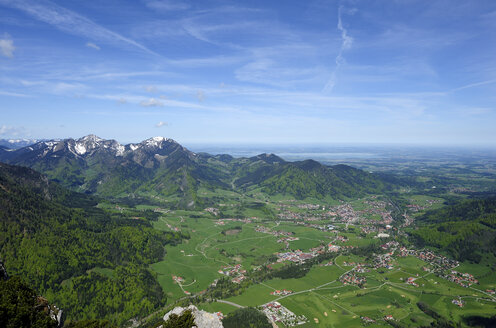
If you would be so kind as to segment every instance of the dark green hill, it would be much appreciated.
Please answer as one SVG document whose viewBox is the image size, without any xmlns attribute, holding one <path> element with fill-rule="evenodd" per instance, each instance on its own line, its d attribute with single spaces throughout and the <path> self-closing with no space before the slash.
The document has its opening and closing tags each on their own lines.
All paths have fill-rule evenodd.
<svg viewBox="0 0 496 328">
<path fill-rule="evenodd" d="M 447 252 L 460 261 L 467 260 L 478 263 L 485 257 L 491 260 L 496 259 L 496 199 L 483 199 L 465 200 L 459 203 L 436 210 L 430 211 L 417 219 L 419 229 L 411 231 L 411 236 L 418 245 L 423 246 L 425 245 L 439 248 Z"/>
<path fill-rule="evenodd" d="M 343 165 L 328 167 L 312 160 L 297 162 L 287 162 L 273 154 L 262 154 L 248 158 L 234 158 L 228 155 L 211 155 L 204 153 L 196 154 L 188 150 L 173 140 L 159 137 L 151 138 L 138 144 L 121 145 L 113 140 L 105 140 L 92 135 L 79 139 L 68 139 L 56 141 L 45 141 L 17 150 L 0 153 L 0 160 L 12 164 L 30 167 L 45 174 L 51 179 L 73 190 L 113 198 L 144 197 L 154 201 L 167 199 L 169 207 L 201 208 L 208 204 L 209 200 L 200 198 L 198 191 L 202 188 L 213 190 L 217 188 L 243 192 L 249 188 L 259 188 L 270 194 L 285 194 L 301 199 L 309 197 L 322 198 L 330 197 L 338 199 L 382 191 L 393 184 L 383 182 L 378 176 Z"/>
<path fill-rule="evenodd" d="M 328 167 L 312 160 L 297 162 L 274 162 L 278 164 L 269 164 L 265 162 L 253 164 L 246 169 L 243 167 L 239 170 L 243 175 L 236 182 L 237 185 L 245 188 L 251 186 L 259 185 L 263 191 L 269 194 L 282 194 L 291 195 L 299 199 L 303 199 L 309 197 L 320 198 L 331 197 L 337 199 L 348 197 L 360 196 L 366 193 L 374 193 L 386 190 L 386 185 L 373 175 L 346 165 L 339 165 Z"/>
<path fill-rule="evenodd" d="M 14 277 L 7 280 L 0 279 L 0 327 L 9 328 L 16 328 L 23 327 L 28 328 L 32 327 L 41 328 L 54 328 L 58 327 L 58 322 L 50 317 L 50 311 L 53 306 L 47 303 L 43 298 L 38 296 L 35 292 L 18 277 Z"/>
<path fill-rule="evenodd" d="M 165 303 L 165 296 L 155 277 L 147 268 L 149 264 L 161 260 L 164 255 L 164 245 L 181 241 L 181 235 L 156 231 L 146 219 L 132 219 L 120 214 L 111 214 L 95 207 L 96 201 L 88 196 L 68 191 L 33 170 L 0 163 L 0 256 L 9 269 L 9 275 L 19 275 L 39 292 L 61 307 L 70 319 L 89 319 L 105 317 L 119 324 L 132 317 L 151 312 Z"/>
</svg>

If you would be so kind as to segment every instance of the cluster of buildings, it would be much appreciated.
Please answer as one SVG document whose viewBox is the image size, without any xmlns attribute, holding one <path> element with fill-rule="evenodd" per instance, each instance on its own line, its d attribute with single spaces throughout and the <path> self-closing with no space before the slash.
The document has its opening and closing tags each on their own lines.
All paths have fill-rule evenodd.
<svg viewBox="0 0 496 328">
<path fill-rule="evenodd" d="M 307 260 L 315 257 L 324 252 L 324 245 L 323 247 L 322 245 L 315 248 L 310 249 L 309 252 L 302 252 L 301 250 L 279 253 L 276 254 L 278 258 L 276 262 L 290 261 L 296 263 L 303 263 Z"/>
<path fill-rule="evenodd" d="M 360 264 L 360 263 L 355 266 L 354 271 L 358 273 L 365 273 L 370 272 L 370 268 L 369 270 L 368 267 L 364 264 Z"/>
<path fill-rule="evenodd" d="M 439 200 L 433 199 L 430 199 L 426 200 L 426 205 L 413 204 L 409 204 L 405 206 L 412 212 L 417 212 L 425 210 L 429 208 L 433 205 L 437 203 L 441 203 L 443 201 Z"/>
<path fill-rule="evenodd" d="M 460 308 L 464 306 L 465 304 L 465 302 L 461 299 L 453 299 L 452 302 L 454 304 L 460 307 Z"/>
<path fill-rule="evenodd" d="M 219 219 L 214 222 L 215 225 L 219 225 L 222 226 L 226 224 L 226 223 L 233 222 L 251 223 L 252 221 L 258 219 L 256 218 L 241 218 L 243 219 L 237 218 L 225 218 L 223 219 Z"/>
<path fill-rule="evenodd" d="M 321 209 L 321 206 L 317 204 L 298 204 L 297 207 L 301 209 L 316 210 Z M 322 210 L 325 210 L 325 207 L 322 207 Z"/>
<path fill-rule="evenodd" d="M 299 239 L 298 237 L 294 237 L 290 236 L 288 237 L 283 237 L 277 240 L 278 243 L 284 243 L 287 249 L 288 247 L 289 249 L 289 242 L 294 241 L 300 240 Z"/>
<path fill-rule="evenodd" d="M 394 267 L 392 264 L 393 259 L 392 256 L 393 252 L 389 252 L 391 253 L 382 254 L 378 255 L 374 260 L 373 268 L 376 269 L 380 268 L 393 269 Z"/>
<path fill-rule="evenodd" d="M 474 284 L 478 284 L 478 280 L 474 278 L 472 274 L 466 273 L 461 273 L 454 270 L 451 270 L 450 274 L 445 275 L 444 278 L 459 285 L 463 287 L 469 287 Z"/>
<path fill-rule="evenodd" d="M 361 318 L 363 322 L 367 324 L 376 323 L 376 321 L 375 320 L 370 318 L 366 316 L 362 316 Z"/>
<path fill-rule="evenodd" d="M 333 252 L 338 252 L 340 250 L 341 246 L 332 244 L 333 243 L 329 243 L 328 246 L 328 251 Z"/>
<path fill-rule="evenodd" d="M 179 276 L 172 275 L 172 278 L 175 283 L 182 284 L 180 283 L 184 282 L 184 278 L 183 278 Z"/>
<path fill-rule="evenodd" d="M 396 241 L 390 241 L 382 245 L 381 244 L 381 248 L 384 250 L 387 250 L 391 248 L 397 248 L 399 245 L 400 244 Z"/>
<path fill-rule="evenodd" d="M 374 233 L 386 231 L 382 228 L 382 229 L 379 227 L 375 225 L 366 225 L 361 227 L 361 232 L 365 234 L 369 234 Z"/>
<path fill-rule="evenodd" d="M 361 288 L 363 287 L 363 286 L 366 282 L 366 277 L 360 276 L 357 275 L 355 271 L 351 271 L 341 276 L 340 279 L 341 283 L 345 284 L 345 285 L 349 284 L 350 285 L 355 285 Z"/>
<path fill-rule="evenodd" d="M 332 216 L 334 214 L 342 219 L 346 222 L 351 223 L 360 221 L 361 218 L 358 212 L 357 213 L 349 203 L 345 203 L 345 204 L 334 207 L 327 213 Z"/>
<path fill-rule="evenodd" d="M 272 231 L 271 229 L 264 226 L 261 226 L 259 225 L 255 227 L 255 231 L 272 235 L 277 237 L 282 236 L 291 236 L 295 234 L 293 232 L 283 231 Z"/>
<path fill-rule="evenodd" d="M 450 270 L 454 268 L 459 265 L 459 262 L 441 255 L 436 254 L 431 251 L 425 251 L 427 250 L 422 251 L 406 249 L 405 247 L 401 247 L 397 255 L 401 257 L 412 256 L 417 257 L 417 258 L 429 263 L 435 269 L 432 271 L 440 273 L 446 270 Z"/>
<path fill-rule="evenodd" d="M 283 296 L 288 295 L 294 293 L 290 290 L 282 289 L 284 290 L 276 290 L 271 292 L 270 295 L 279 296 Z"/>
<path fill-rule="evenodd" d="M 390 211 L 386 210 L 386 207 L 391 205 L 392 204 L 382 201 L 368 201 L 368 200 L 364 202 L 365 204 L 369 205 L 369 207 L 359 212 L 361 214 L 375 215 L 379 215 L 381 217 L 381 221 L 375 222 L 377 225 L 377 223 L 382 224 L 389 224 L 393 222 L 393 219 Z"/>
<path fill-rule="evenodd" d="M 292 327 L 305 324 L 309 320 L 305 316 L 301 315 L 302 316 L 297 316 L 291 311 L 276 301 L 270 302 L 262 305 L 262 310 L 266 315 L 272 322 L 282 322 L 285 326 Z"/>
<path fill-rule="evenodd" d="M 404 223 L 403 222 L 402 227 L 406 227 L 410 225 L 414 222 L 414 218 L 405 213 L 404 215 L 403 213 Z"/>
<path fill-rule="evenodd" d="M 233 266 L 225 266 L 218 270 L 218 273 L 231 277 L 233 277 L 232 282 L 240 284 L 243 280 L 247 279 L 245 275 L 247 271 L 243 269 L 241 264 L 237 264 Z"/>
<path fill-rule="evenodd" d="M 418 278 L 413 277 L 409 277 L 408 279 L 407 277 L 406 283 L 410 285 L 415 287 L 419 287 L 419 285 L 414 281 Z"/>
</svg>

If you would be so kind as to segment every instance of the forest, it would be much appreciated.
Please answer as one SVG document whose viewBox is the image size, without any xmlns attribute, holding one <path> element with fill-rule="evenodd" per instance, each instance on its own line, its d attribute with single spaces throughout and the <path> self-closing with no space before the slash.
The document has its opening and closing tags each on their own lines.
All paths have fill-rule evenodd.
<svg viewBox="0 0 496 328">
<path fill-rule="evenodd" d="M 2 233 L 0 239 L 0 251 L 9 275 L 22 277 L 36 292 L 45 296 L 60 307 L 66 309 L 67 320 L 91 319 L 106 317 L 118 324 L 138 315 L 148 313 L 165 303 L 166 298 L 154 275 L 148 270 L 147 265 L 164 258 L 164 245 L 179 243 L 184 236 L 176 232 L 163 232 L 153 229 L 146 217 L 132 219 L 119 214 L 112 214 L 94 206 L 95 202 L 84 195 L 68 192 L 29 169 L 9 167 L 2 164 L 0 171 L 0 226 Z M 18 170 L 26 170 L 22 176 L 23 184 L 19 184 Z M 72 204 L 79 207 L 69 207 L 63 204 Z"/>
</svg>

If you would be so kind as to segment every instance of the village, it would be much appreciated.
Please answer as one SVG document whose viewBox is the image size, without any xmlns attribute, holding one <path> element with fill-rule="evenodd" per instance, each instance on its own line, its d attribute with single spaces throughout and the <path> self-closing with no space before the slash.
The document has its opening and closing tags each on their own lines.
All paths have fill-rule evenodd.
<svg viewBox="0 0 496 328">
<path fill-rule="evenodd" d="M 478 284 L 478 280 L 471 274 L 455 271 L 460 264 L 456 261 L 427 249 L 417 249 L 412 245 L 406 246 L 396 237 L 405 235 L 400 225 L 394 225 L 392 221 L 391 203 L 369 197 L 357 211 L 351 203 L 343 202 L 336 206 L 326 206 L 310 204 L 298 204 L 280 205 L 282 211 L 276 221 L 267 222 L 257 217 L 236 218 L 230 217 L 222 217 L 216 208 L 206 208 L 205 211 L 217 217 L 212 222 L 217 226 L 227 226 L 221 233 L 230 229 L 238 229 L 235 223 L 251 224 L 252 229 L 257 233 L 269 235 L 281 246 L 279 250 L 271 254 L 276 259 L 264 264 L 268 270 L 278 270 L 285 261 L 300 265 L 321 255 L 332 253 L 345 257 L 346 261 L 336 261 L 337 257 L 323 261 L 317 265 L 323 267 L 335 266 L 339 269 L 348 270 L 337 277 L 335 282 L 348 286 L 355 286 L 361 289 L 371 289 L 378 280 L 384 284 L 400 285 L 392 280 L 390 275 L 381 276 L 387 270 L 400 280 L 405 288 L 420 289 L 426 285 L 425 275 L 432 274 L 463 287 L 468 288 Z M 288 286 L 282 289 L 280 285 L 267 293 L 274 297 L 272 301 L 261 306 L 262 310 L 273 323 L 278 323 L 288 326 L 297 326 L 308 322 L 307 318 L 296 315 L 277 301 L 281 298 L 299 296 L 300 291 L 295 292 Z M 230 278 L 231 283 L 240 284 L 250 279 L 252 273 L 261 271 L 264 265 L 250 265 L 244 268 L 241 262 L 222 266 L 217 273 Z M 314 247 L 296 249 L 296 244 L 302 247 L 309 238 L 300 236 L 301 226 L 319 230 L 322 237 L 314 239 L 321 244 Z M 398 276 L 399 272 L 408 273 L 401 258 L 413 257 L 425 262 L 418 268 L 426 274 L 413 273 Z M 381 321 L 395 322 L 396 313 L 395 317 L 386 313 L 380 317 L 360 316 L 363 324 L 371 324 Z M 374 253 L 368 253 L 365 261 L 361 250 L 354 251 L 374 238 L 384 240 L 375 243 Z M 467 302 L 464 295 L 455 295 L 449 301 L 458 308 L 464 308 Z M 192 294 L 183 289 L 184 279 L 178 276 L 173 276 L 173 280 L 178 284 L 186 295 Z M 485 295 L 494 295 L 494 289 L 487 289 Z M 195 256 L 184 252 L 183 256 Z M 206 291 L 200 291 L 196 295 L 201 295 Z M 412 263 L 407 258 L 404 263 Z M 382 274 L 377 276 L 372 270 Z M 291 228 L 292 224 L 298 228 Z"/>
<path fill-rule="evenodd" d="M 277 301 L 273 301 L 265 304 L 261 306 L 261 309 L 272 322 L 282 322 L 285 326 L 292 327 L 305 324 L 309 320 L 305 316 L 301 315 L 302 316 L 297 316 L 292 312 Z"/>
<path fill-rule="evenodd" d="M 233 266 L 225 266 L 218 270 L 218 273 L 225 275 L 229 277 L 233 277 L 231 281 L 238 284 L 242 282 L 242 281 L 246 279 L 245 273 L 246 275 L 247 271 L 244 269 L 242 269 L 242 265 L 241 264 L 237 264 Z"/>
</svg>

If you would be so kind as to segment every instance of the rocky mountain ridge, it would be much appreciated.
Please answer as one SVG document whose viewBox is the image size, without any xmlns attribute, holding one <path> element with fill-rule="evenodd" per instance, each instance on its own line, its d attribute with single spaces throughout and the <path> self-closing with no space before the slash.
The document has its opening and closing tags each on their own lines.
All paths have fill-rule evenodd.
<svg viewBox="0 0 496 328">
<path fill-rule="evenodd" d="M 27 166 L 44 174 L 50 178 L 75 191 L 98 194 L 105 197 L 134 197 L 139 194 L 152 199 L 173 196 L 178 199 L 177 205 L 181 207 L 192 207 L 196 204 L 207 205 L 208 199 L 202 199 L 198 194 L 198 189 L 205 188 L 210 190 L 225 189 L 237 192 L 244 192 L 249 189 L 258 188 L 270 194 L 288 194 L 300 199 L 308 197 L 326 198 L 331 197 L 338 199 L 382 190 L 385 185 L 378 177 L 346 165 L 326 166 L 313 160 L 294 162 L 288 162 L 274 154 L 262 154 L 248 158 L 235 158 L 229 155 L 212 155 L 205 153 L 195 154 L 172 139 L 161 137 L 153 137 L 138 143 L 123 145 L 114 140 L 106 140 L 93 135 L 89 135 L 82 138 L 44 141 L 20 149 L 0 151 L 0 161 L 15 165 Z"/>
</svg>

